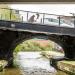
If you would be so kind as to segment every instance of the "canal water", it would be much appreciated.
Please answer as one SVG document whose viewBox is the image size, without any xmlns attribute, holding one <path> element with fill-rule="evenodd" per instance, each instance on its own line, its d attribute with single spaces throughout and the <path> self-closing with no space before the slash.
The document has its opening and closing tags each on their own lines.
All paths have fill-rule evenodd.
<svg viewBox="0 0 75 75">
<path fill-rule="evenodd" d="M 8 68 L 3 71 L 5 72 L 1 72 L 0 75 L 69 75 L 65 73 L 64 72 L 58 71 L 54 68 L 51 66 L 50 67 L 50 63 L 48 59 L 43 57 L 39 54 L 41 54 L 41 52 L 19 52 L 16 56 L 15 61 L 16 63 L 19 68 Z"/>
<path fill-rule="evenodd" d="M 0 72 L 0 75 L 21 75 L 20 69 L 18 68 L 6 68 L 4 72 Z M 61 71 L 57 71 L 57 74 L 55 75 L 69 75 Z"/>
<path fill-rule="evenodd" d="M 42 58 L 41 52 L 19 52 L 16 58 L 16 61 L 20 69 L 20 70 L 22 73 L 23 75 L 27 74 L 25 75 L 56 75 L 56 71 L 51 65 L 50 67 L 50 63 L 48 59 L 43 57 Z"/>
</svg>

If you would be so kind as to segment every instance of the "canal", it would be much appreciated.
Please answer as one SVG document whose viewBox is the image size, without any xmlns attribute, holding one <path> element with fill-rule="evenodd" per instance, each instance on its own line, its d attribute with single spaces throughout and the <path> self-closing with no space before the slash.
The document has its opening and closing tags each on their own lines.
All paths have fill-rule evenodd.
<svg viewBox="0 0 75 75">
<path fill-rule="evenodd" d="M 7 68 L 3 70 L 5 71 L 1 72 L 0 71 L 0 75 L 69 75 L 61 71 L 57 70 L 51 66 L 50 67 L 50 63 L 48 59 L 41 56 L 40 53 L 42 52 L 20 52 L 16 55 L 15 60 L 15 62 L 17 67 L 15 68 L 16 67 L 12 68 Z M 35 73 L 33 74 L 31 74 L 33 72 Z M 37 73 L 34 72 L 35 70 Z"/>
</svg>

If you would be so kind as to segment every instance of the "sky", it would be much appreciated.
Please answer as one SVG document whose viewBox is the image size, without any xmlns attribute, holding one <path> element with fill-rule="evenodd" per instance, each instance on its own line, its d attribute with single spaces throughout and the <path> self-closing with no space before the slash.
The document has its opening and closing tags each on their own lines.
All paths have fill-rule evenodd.
<svg viewBox="0 0 75 75">
<path fill-rule="evenodd" d="M 73 14 L 69 14 L 71 13 L 75 13 L 75 4 L 11 4 L 11 6 L 10 4 L 11 8 L 16 9 L 23 10 L 36 12 L 47 13 L 51 14 L 64 15 L 68 15 L 68 16 Z"/>
</svg>

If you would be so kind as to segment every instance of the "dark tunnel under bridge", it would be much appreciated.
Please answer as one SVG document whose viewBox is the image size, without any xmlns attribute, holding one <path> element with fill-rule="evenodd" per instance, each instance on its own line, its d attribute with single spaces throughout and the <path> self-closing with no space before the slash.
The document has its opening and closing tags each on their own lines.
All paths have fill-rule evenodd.
<svg viewBox="0 0 75 75">
<path fill-rule="evenodd" d="M 14 49 L 17 45 L 21 43 L 25 40 L 31 39 L 31 38 L 39 36 L 44 37 L 44 35 L 46 39 L 47 38 L 49 40 L 51 40 L 55 42 L 60 45 L 63 49 L 65 54 L 65 58 L 71 60 L 75 60 L 75 49 L 74 51 L 75 47 L 75 37 L 68 36 L 62 35 L 58 35 L 52 34 L 48 35 L 37 33 L 23 32 L 14 31 L 6 30 L 0 30 L 0 59 L 4 59 L 8 61 L 8 65 L 10 65 L 10 67 L 13 63 L 13 55 Z"/>
</svg>

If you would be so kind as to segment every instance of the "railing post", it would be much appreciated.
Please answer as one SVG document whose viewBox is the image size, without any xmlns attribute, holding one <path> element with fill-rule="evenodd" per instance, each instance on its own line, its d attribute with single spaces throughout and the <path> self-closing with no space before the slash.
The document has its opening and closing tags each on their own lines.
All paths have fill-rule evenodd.
<svg viewBox="0 0 75 75">
<path fill-rule="evenodd" d="M 74 16 L 74 29 L 75 27 L 75 14 Z"/>
<path fill-rule="evenodd" d="M 42 17 L 41 19 L 41 24 L 42 22 Z"/>
<path fill-rule="evenodd" d="M 59 28 L 60 26 L 60 16 L 58 17 L 59 21 Z"/>
<path fill-rule="evenodd" d="M 10 10 L 10 21 L 11 21 L 12 9 L 8 9 Z"/>
<path fill-rule="evenodd" d="M 43 25 L 44 23 L 45 14 L 43 12 Z"/>
<path fill-rule="evenodd" d="M 23 15 L 22 17 L 22 23 L 23 21 Z"/>
<path fill-rule="evenodd" d="M 29 12 L 27 10 L 27 23 L 28 21 L 28 16 Z"/>
</svg>

